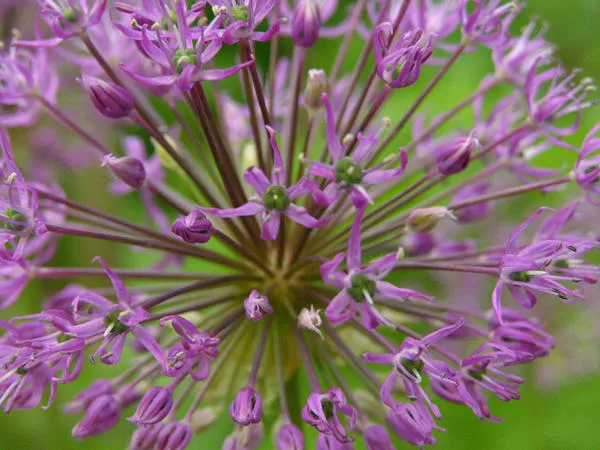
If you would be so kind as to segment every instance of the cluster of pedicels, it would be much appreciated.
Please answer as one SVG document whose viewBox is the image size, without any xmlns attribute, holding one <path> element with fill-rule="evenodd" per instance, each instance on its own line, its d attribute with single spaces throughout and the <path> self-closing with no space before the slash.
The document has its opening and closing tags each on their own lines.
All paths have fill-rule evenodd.
<svg viewBox="0 0 600 450">
<path fill-rule="evenodd" d="M 318 450 L 351 449 L 358 438 L 371 450 L 391 450 L 400 439 L 420 447 L 435 443 L 442 415 L 435 398 L 465 405 L 481 420 L 498 421 L 487 404 L 490 394 L 504 401 L 518 399 L 522 379 L 512 368 L 550 354 L 555 341 L 542 322 L 527 314 L 540 301 L 551 307 L 584 299 L 585 286 L 596 283 L 600 269 L 587 256 L 599 243 L 591 220 L 580 220 L 600 203 L 600 125 L 592 129 L 579 148 L 569 143 L 590 100 L 591 81 L 561 67 L 536 21 L 513 35 L 511 25 L 524 5 L 500 0 L 359 0 L 345 4 L 330 0 L 39 0 L 37 26 L 7 33 L 25 8 L 17 2 L 2 2 L 5 43 L 0 51 L 0 239 L 0 306 L 9 309 L 36 280 L 62 280 L 64 288 L 42 301 L 39 312 L 0 321 L 0 403 L 5 411 L 52 405 L 61 385 L 77 380 L 83 368 L 97 364 L 129 366 L 113 378 L 98 379 L 67 404 L 66 411 L 83 415 L 71 432 L 79 440 L 108 431 L 126 415 L 135 428 L 129 448 L 181 450 L 213 423 L 225 405 L 235 426 L 221 448 L 247 450 L 266 446 L 265 417 L 278 450 L 298 450 L 315 439 Z M 473 91 L 447 112 L 424 113 L 420 109 L 469 53 L 491 61 L 493 68 Z M 56 251 L 62 236 L 117 244 L 132 251 L 135 268 L 115 268 L 113 245 L 90 266 L 56 266 Z M 96 192 L 106 188 L 92 173 L 109 170 L 108 193 L 114 198 L 136 193 L 140 206 L 119 216 L 100 210 L 79 183 L 93 183 Z M 575 165 L 558 169 L 541 166 L 553 150 Z M 80 283 L 87 278 L 108 279 L 112 287 L 89 288 Z M 519 208 L 501 209 L 501 202 L 518 196 L 526 200 Z M 473 112 L 467 127 L 453 120 L 467 109 Z M 539 207 L 539 192 L 562 207 Z M 7 130 L 20 142 L 13 152 Z M 506 239 L 502 231 L 522 220 Z M 480 279 L 497 283 L 480 291 Z"/>
</svg>

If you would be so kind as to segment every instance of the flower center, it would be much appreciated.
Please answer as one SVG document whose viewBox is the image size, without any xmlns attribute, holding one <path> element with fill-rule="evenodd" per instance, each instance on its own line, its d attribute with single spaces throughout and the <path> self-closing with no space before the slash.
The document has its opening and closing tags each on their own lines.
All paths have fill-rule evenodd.
<svg viewBox="0 0 600 450">
<path fill-rule="evenodd" d="M 567 269 L 570 267 L 570 263 L 569 260 L 563 259 L 561 260 L 557 260 L 554 262 L 554 266 L 557 268 L 563 269 Z"/>
<path fill-rule="evenodd" d="M 9 219 L 13 221 L 26 223 L 28 221 L 24 215 L 10 207 L 5 210 L 5 216 Z M 13 231 L 22 231 L 24 227 L 23 225 L 17 224 L 10 222 L 6 221 L 1 224 L 2 228 Z"/>
<path fill-rule="evenodd" d="M 334 417 L 334 407 L 332 402 L 325 398 L 321 400 L 321 405 L 326 418 L 330 419 Z"/>
<path fill-rule="evenodd" d="M 72 23 L 76 23 L 78 19 L 79 14 L 78 10 L 72 7 L 67 7 L 63 9 L 61 14 L 63 18 Z"/>
<path fill-rule="evenodd" d="M 263 197 L 263 203 L 266 210 L 271 211 L 277 211 L 281 212 L 285 211 L 291 202 L 286 190 L 285 186 L 277 185 L 273 185 L 268 188 Z"/>
<path fill-rule="evenodd" d="M 585 175 L 588 175 L 592 173 L 597 170 L 599 166 L 597 165 L 591 165 L 584 170 Z M 600 181 L 600 177 L 595 177 L 591 182 L 591 184 L 594 184 L 599 182 Z"/>
<path fill-rule="evenodd" d="M 175 9 L 169 9 L 168 13 L 170 21 L 175 25 L 177 24 L 177 14 Z M 169 24 L 166 18 L 167 17 L 163 17 L 160 24 L 162 29 L 168 30 L 167 29 L 169 28 Z"/>
<path fill-rule="evenodd" d="M 56 337 L 57 343 L 63 343 L 68 341 L 72 339 L 70 336 L 62 332 Z"/>
<path fill-rule="evenodd" d="M 364 301 L 367 295 L 372 298 L 375 294 L 376 286 L 376 282 L 372 280 L 367 276 L 362 274 L 356 274 L 351 276 L 351 287 L 346 290 L 347 294 L 351 296 L 355 301 L 360 302 Z"/>
<path fill-rule="evenodd" d="M 107 329 L 110 328 L 110 334 L 120 334 L 125 333 L 128 329 L 128 327 L 121 323 L 119 319 L 119 311 L 114 311 L 107 314 L 104 318 L 104 322 L 107 327 Z"/>
<path fill-rule="evenodd" d="M 229 14 L 237 21 L 240 20 L 246 22 L 248 21 L 248 7 L 245 5 L 235 5 L 228 9 Z"/>
<path fill-rule="evenodd" d="M 509 274 L 509 277 L 512 281 L 528 283 L 531 279 L 530 275 L 529 275 L 524 271 L 516 271 L 518 272 L 513 272 Z"/>
<path fill-rule="evenodd" d="M 467 372 L 471 377 L 479 381 L 483 381 L 484 377 L 486 373 L 485 370 L 479 371 L 471 369 L 470 368 Z"/>
<path fill-rule="evenodd" d="M 423 369 L 424 368 L 424 364 L 422 360 L 420 359 L 413 360 L 408 358 L 401 358 L 400 363 L 404 369 L 408 372 L 412 374 L 416 373 L 420 373 Z"/>
<path fill-rule="evenodd" d="M 335 178 L 337 183 L 342 183 L 347 186 L 351 186 L 357 184 L 361 182 L 363 178 L 363 172 L 360 166 L 356 163 L 349 157 L 345 157 L 336 162 L 334 167 L 335 169 Z"/>
<path fill-rule="evenodd" d="M 175 66 L 176 72 L 180 74 L 183 70 L 185 66 L 189 64 L 196 65 L 198 64 L 198 57 L 193 49 L 179 49 L 175 51 L 175 55 L 173 59 L 173 62 Z"/>
</svg>

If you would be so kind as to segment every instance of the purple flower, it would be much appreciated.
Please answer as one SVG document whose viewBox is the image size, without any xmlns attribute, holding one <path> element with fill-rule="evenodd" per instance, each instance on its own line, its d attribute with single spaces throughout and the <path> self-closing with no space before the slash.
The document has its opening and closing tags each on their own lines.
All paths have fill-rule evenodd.
<svg viewBox="0 0 600 450">
<path fill-rule="evenodd" d="M 326 110 L 327 132 L 327 143 L 332 165 L 316 161 L 308 161 L 311 165 L 309 173 L 326 179 L 330 182 L 323 191 L 316 190 L 312 192 L 316 202 L 321 205 L 327 206 L 339 199 L 344 193 L 348 193 L 355 208 L 361 209 L 374 202 L 363 185 L 375 185 L 392 180 L 400 176 L 404 171 L 408 162 L 407 153 L 403 148 L 399 150 L 400 167 L 393 169 L 381 169 L 386 165 L 387 161 L 367 170 L 362 167 L 379 142 L 378 136 L 381 132 L 367 136 L 358 136 L 357 148 L 351 156 L 346 156 L 344 145 L 337 137 L 335 129 L 335 118 L 328 95 L 324 94 L 322 100 Z"/>
<path fill-rule="evenodd" d="M 475 8 L 472 12 L 468 13 L 469 4 L 468 0 L 460 0 L 463 5 L 462 16 L 462 30 L 464 35 L 470 39 L 492 48 L 503 41 L 507 38 L 508 27 L 516 16 L 520 9 L 519 5 L 513 2 L 502 4 L 502 0 L 474 0 Z"/>
<path fill-rule="evenodd" d="M 157 386 L 153 386 L 146 393 L 139 404 L 133 416 L 127 420 L 138 425 L 153 425 L 163 420 L 170 412 L 174 403 L 172 390 L 169 388 Z"/>
<path fill-rule="evenodd" d="M 542 292 L 568 302 L 593 296 L 600 269 L 591 252 L 600 246 L 595 205 L 600 197 L 599 125 L 592 129 L 579 149 L 563 141 L 580 128 L 582 112 L 591 105 L 592 80 L 564 70 L 536 21 L 517 31 L 513 22 L 522 6 L 507 0 L 295 0 L 141 0 L 108 2 L 104 0 L 37 0 L 42 14 L 31 18 L 12 0 L 10 5 L 7 26 L 18 16 L 21 31 L 0 52 L 0 307 L 8 307 L 28 291 L 30 279 L 43 286 L 58 283 L 62 290 L 39 300 L 42 309 L 0 320 L 0 408 L 6 412 L 52 405 L 63 385 L 76 380 L 87 364 L 113 364 L 110 379 L 94 379 L 64 409 L 83 416 L 72 432 L 78 439 L 102 433 L 118 423 L 124 409 L 136 405 L 128 420 L 137 425 L 129 449 L 184 450 L 196 435 L 216 422 L 231 391 L 237 393 L 228 410 L 235 423 L 222 444 L 224 450 L 255 450 L 268 446 L 263 437 L 269 432 L 279 450 L 304 450 L 303 430 L 289 420 L 298 415 L 298 389 L 289 389 L 288 381 L 312 387 L 300 417 L 318 431 L 316 450 L 351 450 L 358 435 L 368 450 L 393 450 L 397 438 L 421 448 L 433 443 L 443 411 L 439 398 L 470 408 L 478 419 L 496 422 L 487 399 L 517 400 L 523 379 L 512 371 L 548 355 L 561 336 L 593 335 L 593 308 L 584 308 L 585 330 L 576 314 L 557 314 L 550 301 L 536 318 L 502 306 L 507 291 L 520 305 L 531 309 Z M 569 196 L 577 184 L 589 200 L 568 199 L 534 231 L 530 225 L 546 207 L 515 229 L 506 243 L 497 240 L 512 220 L 522 221 L 523 204 L 540 208 L 538 192 L 551 203 L 556 191 Z M 468 52 L 491 67 L 489 75 L 464 78 L 469 97 L 438 101 L 453 87 L 449 76 L 465 70 Z M 83 241 L 93 241 L 131 267 L 80 266 Z M 573 170 L 543 167 L 544 156 L 551 151 L 579 156 Z M 89 173 L 99 153 L 114 176 L 100 181 Z M 587 350 L 566 339 L 570 359 L 587 363 Z M 326 60 L 329 47 L 339 49 L 325 71 L 311 68 L 312 61 Z M 4 128 L 21 127 L 15 156 Z M 111 119 L 129 119 L 125 128 L 93 119 L 97 112 Z M 411 288 L 438 290 L 441 303 Z M 265 407 L 277 404 L 278 417 L 263 409 L 262 390 L 266 388 Z M 508 202 L 509 214 L 492 214 L 499 202 Z M 491 297 L 492 310 L 481 309 L 477 299 Z M 497 282 L 492 292 L 485 283 L 490 277 Z M 106 282 L 90 289 L 85 280 Z M 467 238 L 459 225 L 469 223 Z"/>
<path fill-rule="evenodd" d="M 346 399 L 341 389 L 336 387 L 329 390 L 323 394 L 316 392 L 312 392 L 309 396 L 306 404 L 302 411 L 302 420 L 316 428 L 321 434 L 334 437 L 341 444 L 352 442 L 354 439 L 348 436 L 347 431 L 353 429 L 356 424 L 356 416 L 355 412 L 351 406 L 347 404 Z M 347 424 L 343 425 L 340 420 L 339 415 L 347 416 Z"/>
<path fill-rule="evenodd" d="M 276 0 L 208 0 L 208 3 L 212 5 L 214 11 L 218 14 L 224 29 L 219 33 L 224 42 L 228 45 L 233 45 L 243 39 L 251 40 L 259 42 L 264 42 L 268 41 L 278 32 L 281 25 L 284 21 L 284 18 L 277 19 L 274 24 L 269 27 L 267 31 L 255 31 L 258 27 L 265 19 L 275 6 Z"/>
<path fill-rule="evenodd" d="M 209 241 L 210 239 L 213 228 L 211 223 L 201 211 L 195 208 L 191 213 L 184 217 L 180 217 L 174 221 L 171 228 L 172 232 L 181 238 L 184 242 L 192 244 L 203 244 Z"/>
<path fill-rule="evenodd" d="M 277 435 L 276 444 L 278 450 L 304 450 L 304 438 L 301 430 L 296 426 L 292 424 L 286 424 L 281 427 Z"/>
<path fill-rule="evenodd" d="M 235 399 L 231 404 L 229 410 L 229 415 L 234 421 L 243 426 L 247 426 L 251 424 L 256 424 L 260 422 L 262 418 L 262 397 L 250 387 L 243 388 L 245 389 L 240 390 Z"/>
<path fill-rule="evenodd" d="M 431 385 L 432 389 L 439 397 L 458 404 L 462 404 L 470 408 L 479 419 L 486 421 L 496 422 L 501 422 L 502 419 L 492 416 L 488 403 L 485 396 L 482 391 L 481 387 L 476 383 L 478 380 L 472 376 L 479 377 L 475 371 L 470 374 L 467 370 L 456 384 L 448 383 L 436 379 L 431 380 Z"/>
<path fill-rule="evenodd" d="M 272 175 L 270 180 L 261 169 L 253 167 L 244 172 L 244 178 L 260 197 L 237 208 L 229 209 L 203 208 L 204 211 L 222 218 L 230 218 L 244 216 L 251 216 L 260 214 L 262 226 L 261 239 L 268 240 L 275 240 L 278 234 L 282 215 L 284 215 L 293 221 L 308 228 L 319 228 L 327 224 L 331 217 L 319 220 L 311 216 L 305 208 L 294 205 L 293 201 L 315 191 L 317 184 L 314 180 L 303 178 L 290 187 L 286 187 L 286 176 L 281 153 L 277 144 L 274 130 L 268 126 L 270 142 L 274 157 L 274 165 Z"/>
<path fill-rule="evenodd" d="M 495 315 L 491 317 L 489 327 L 492 331 L 492 342 L 503 346 L 518 354 L 521 353 L 535 357 L 540 357 L 547 356 L 552 348 L 554 348 L 554 338 L 548 333 L 537 323 L 529 319 L 519 312 L 508 309 L 503 309 L 503 320 L 504 324 L 500 324 Z"/>
<path fill-rule="evenodd" d="M 161 319 L 161 325 L 167 322 L 171 322 L 174 330 L 181 338 L 180 342 L 169 349 L 167 355 L 168 364 L 166 366 L 165 374 L 171 377 L 178 377 L 188 373 L 196 382 L 207 378 L 210 372 L 210 361 L 214 360 L 218 355 L 218 351 L 219 339 L 206 333 L 198 331 L 192 323 L 182 317 L 176 316 L 167 316 Z"/>
<path fill-rule="evenodd" d="M 143 28 L 153 31 L 161 30 L 170 37 L 174 36 L 172 26 L 178 27 L 180 19 L 189 31 L 197 21 L 203 16 L 202 3 L 195 3 L 188 10 L 187 5 L 172 10 L 166 2 L 143 2 L 139 5 L 116 2 L 115 9 L 127 17 L 123 22 L 115 22 L 115 27 L 128 37 L 140 41 Z"/>
<path fill-rule="evenodd" d="M 500 323 L 504 323 L 501 304 L 503 290 L 506 287 L 517 302 L 524 308 L 532 308 L 537 302 L 536 292 L 544 293 L 555 296 L 566 302 L 570 302 L 583 298 L 579 290 L 566 288 L 561 282 L 573 281 L 573 278 L 560 275 L 554 275 L 549 272 L 549 267 L 553 260 L 558 259 L 572 251 L 569 247 L 574 248 L 569 241 L 554 239 L 541 240 L 523 248 L 518 245 L 518 240 L 523 232 L 546 208 L 541 208 L 512 232 L 503 255 L 500 261 L 501 274 L 493 293 L 492 299 L 494 310 Z"/>
<path fill-rule="evenodd" d="M 76 318 L 85 317 L 88 321 L 70 327 L 69 331 L 79 337 L 86 338 L 104 335 L 103 343 L 94 353 L 104 364 L 117 364 L 121 356 L 128 333 L 132 333 L 138 340 L 157 360 L 163 367 L 167 367 L 167 360 L 163 350 L 158 344 L 150 332 L 139 324 L 149 317 L 147 310 L 133 304 L 130 295 L 121 279 L 105 263 L 100 257 L 95 258 L 103 267 L 114 288 L 118 303 L 116 304 L 101 296 L 90 291 L 82 293 L 73 301 L 73 310 Z M 83 313 L 83 305 L 96 308 L 90 312 Z"/>
<path fill-rule="evenodd" d="M 436 379 L 443 382 L 453 383 L 454 373 L 446 364 L 434 359 L 429 351 L 430 346 L 453 335 L 465 324 L 461 321 L 439 329 L 418 340 L 408 337 L 404 341 L 396 353 L 380 354 L 365 353 L 362 358 L 367 362 L 382 365 L 389 365 L 393 368 L 381 388 L 381 397 L 383 402 L 394 409 L 398 403 L 394 398 L 392 393 L 397 382 L 402 381 L 406 390 L 415 400 L 417 404 L 422 404 L 425 408 L 429 407 L 436 418 L 441 418 L 438 408 L 429 399 L 420 383 L 424 374 L 430 379 Z"/>
<path fill-rule="evenodd" d="M 52 0 L 37 0 L 40 7 L 40 16 L 47 22 L 57 39 L 45 41 L 32 41 L 45 45 L 56 44 L 63 40 L 82 34 L 89 28 L 98 24 L 101 20 L 106 8 L 107 0 L 67 0 L 56 2 Z"/>
<path fill-rule="evenodd" d="M 572 125 L 565 128 L 559 128 L 551 122 L 568 114 L 577 113 L 591 104 L 589 101 L 585 101 L 586 97 L 594 88 L 585 83 L 573 83 L 576 72 L 566 75 L 562 67 L 553 67 L 539 71 L 540 65 L 539 58 L 528 72 L 524 87 L 528 113 L 531 120 L 541 129 L 552 144 L 562 146 L 566 145 L 551 136 L 567 136 L 573 134 L 578 129 L 578 120 Z"/>
<path fill-rule="evenodd" d="M 28 126 L 32 125 L 38 120 L 41 106 L 38 96 L 44 99 L 49 103 L 55 104 L 59 85 L 59 78 L 54 66 L 48 59 L 47 51 L 43 49 L 34 50 L 9 46 L 8 50 L 0 51 L 0 103 L 3 107 L 0 113 L 0 127 L 7 127 Z"/>
<path fill-rule="evenodd" d="M 74 426 L 72 433 L 73 437 L 80 439 L 100 434 L 113 427 L 118 423 L 121 415 L 121 405 L 116 397 L 112 395 L 101 395 L 93 400 L 86 409 L 84 418 Z"/>
<path fill-rule="evenodd" d="M 459 392 L 462 399 L 479 415 L 480 410 L 486 418 L 489 414 L 486 405 L 482 404 L 477 391 L 483 389 L 491 392 L 502 401 L 521 398 L 517 388 L 524 382 L 522 378 L 505 372 L 501 369 L 519 362 L 529 361 L 533 359 L 533 355 L 518 354 L 507 348 L 493 343 L 485 343 L 473 352 L 473 354 L 463 360 L 461 364 L 462 368 L 463 383 L 459 384 Z M 469 396 L 474 397 L 469 400 Z"/>
<path fill-rule="evenodd" d="M 81 83 L 87 91 L 92 102 L 99 112 L 103 115 L 109 118 L 116 119 L 127 117 L 132 111 L 134 106 L 131 94 L 123 88 L 112 83 L 106 82 L 100 79 L 86 74 L 82 74 Z"/>
<path fill-rule="evenodd" d="M 554 47 L 544 39 L 545 26 L 540 27 L 538 23 L 532 20 L 523 30 L 520 36 L 501 41 L 493 47 L 493 60 L 497 74 L 507 77 L 511 80 L 521 85 L 525 82 L 525 78 L 531 69 L 533 65 L 540 61 L 544 63 L 549 62 L 552 57 L 554 52 Z M 536 28 L 540 29 L 537 35 L 533 35 Z"/>
<path fill-rule="evenodd" d="M 177 21 L 179 38 L 177 47 L 173 48 L 170 41 L 159 32 L 153 37 L 145 26 L 142 30 L 139 46 L 143 53 L 162 69 L 163 74 L 155 76 L 147 76 L 136 72 L 122 65 L 121 69 L 134 80 L 142 84 L 153 87 L 163 87 L 176 85 L 182 91 L 189 91 L 195 83 L 199 81 L 222 80 L 230 77 L 255 61 L 250 61 L 225 69 L 205 69 L 204 66 L 210 62 L 222 47 L 222 41 L 216 37 L 208 42 L 203 34 L 194 42 L 192 33 L 185 20 L 185 2 L 177 2 L 175 6 L 177 11 Z"/>
<path fill-rule="evenodd" d="M 388 50 L 393 34 L 393 23 L 385 22 L 377 26 L 375 32 L 374 45 L 375 59 L 378 76 L 391 88 L 404 88 L 412 85 L 419 79 L 421 68 L 431 56 L 433 51 L 432 44 L 432 37 L 430 36 L 424 42 L 422 31 L 417 29 L 406 33 L 394 44 L 392 49 Z"/>
<path fill-rule="evenodd" d="M 253 290 L 250 294 L 244 301 L 244 306 L 246 317 L 251 321 L 256 322 L 261 320 L 266 315 L 273 314 L 273 309 L 270 305 L 267 297 L 260 294 L 257 290 Z"/>
<path fill-rule="evenodd" d="M 385 298 L 403 301 L 412 297 L 433 302 L 433 298 L 410 289 L 399 288 L 390 283 L 382 281 L 395 267 L 397 260 L 397 254 L 393 253 L 382 257 L 363 267 L 361 260 L 361 240 L 360 225 L 362 220 L 363 212 L 359 210 L 354 220 L 347 254 L 341 253 L 321 266 L 321 275 L 325 283 L 339 286 L 344 288 L 330 301 L 324 313 L 333 325 L 339 325 L 351 319 L 356 311 L 360 313 L 364 326 L 370 329 L 376 328 L 382 323 L 388 323 L 387 319 L 380 314 L 375 307 L 375 298 L 379 296 Z M 346 259 L 348 274 L 343 273 L 339 267 L 344 259 Z"/>
</svg>

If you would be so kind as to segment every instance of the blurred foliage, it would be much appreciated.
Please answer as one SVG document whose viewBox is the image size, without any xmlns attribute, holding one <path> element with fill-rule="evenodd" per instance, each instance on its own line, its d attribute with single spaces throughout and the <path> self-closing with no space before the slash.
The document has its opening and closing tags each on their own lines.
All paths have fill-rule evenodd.
<svg viewBox="0 0 600 450">
<path fill-rule="evenodd" d="M 566 379 L 555 389 L 544 391 L 537 387 L 532 373 L 522 390 L 522 400 L 505 404 L 496 400 L 491 401 L 492 412 L 505 420 L 503 424 L 482 423 L 468 409 L 439 400 L 444 416 L 439 425 L 447 429 L 447 433 L 437 433 L 440 448 L 448 449 L 541 450 L 580 450 L 597 448 L 597 421 L 599 417 L 597 404 L 600 379 L 599 375 L 590 375 L 583 379 Z M 94 379 L 120 374 L 121 368 L 97 365 L 86 365 L 80 378 L 72 384 L 60 387 L 57 401 L 49 410 L 15 411 L 0 417 L 0 450 L 52 450 L 124 448 L 135 427 L 124 420 L 132 411 L 124 411 L 121 423 L 109 433 L 80 442 L 71 439 L 69 431 L 79 417 L 65 414 L 60 407 Z M 600 50 L 597 27 L 600 22 L 600 3 L 596 0 L 530 0 L 518 26 L 524 26 L 528 17 L 538 17 L 549 24 L 548 39 L 557 45 L 559 55 L 567 68 L 584 68 L 584 75 L 600 79 Z M 469 54 L 449 75 L 427 103 L 426 110 L 443 111 L 467 95 L 489 69 L 489 64 Z M 56 265 L 85 265 L 97 254 L 105 255 L 108 262 L 125 266 L 141 265 L 140 254 L 123 251 L 118 246 L 88 241 L 83 246 L 78 239 L 66 238 L 55 260 Z M 77 185 L 77 198 L 133 219 L 140 212 L 133 197 L 107 202 L 87 174 L 70 181 L 71 186 Z M 36 311 L 46 294 L 62 287 L 60 282 L 32 283 L 16 307 L 0 313 L 2 318 Z M 211 450 L 220 448 L 224 437 L 233 429 L 232 423 L 224 413 L 211 429 L 196 437 L 190 449 Z M 392 117 L 398 116 L 396 108 L 403 109 L 417 95 L 420 83 L 390 103 L 384 113 Z M 333 43 L 311 57 L 310 63 L 313 67 L 328 66 L 337 48 Z M 571 141 L 578 144 L 586 130 L 600 119 L 594 107 L 585 114 L 581 132 Z M 361 50 L 360 41 L 356 40 L 346 61 L 346 69 L 351 70 Z M 298 380 L 294 380 L 301 399 L 306 397 L 306 387 Z M 313 448 L 316 435 L 312 429 L 307 435 L 308 449 Z M 267 433 L 262 449 L 272 449 L 273 438 Z M 557 353 L 571 351 L 557 342 Z M 267 420 L 272 423 L 275 417 L 268 415 Z M 400 444 L 397 448 L 411 448 L 405 444 Z M 563 161 L 556 158 L 554 163 L 560 165 Z"/>
</svg>

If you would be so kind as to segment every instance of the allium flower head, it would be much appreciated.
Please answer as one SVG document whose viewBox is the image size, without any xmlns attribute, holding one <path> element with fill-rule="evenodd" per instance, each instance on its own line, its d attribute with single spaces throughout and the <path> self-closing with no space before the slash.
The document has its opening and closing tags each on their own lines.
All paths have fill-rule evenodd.
<svg viewBox="0 0 600 450">
<path fill-rule="evenodd" d="M 40 0 L 37 24 L 0 49 L 0 308 L 9 308 L 31 292 L 40 293 L 39 309 L 0 320 L 0 407 L 5 411 L 55 407 L 63 387 L 86 373 L 95 378 L 65 406 L 64 412 L 79 415 L 71 432 L 77 440 L 108 432 L 123 420 L 131 428 L 130 449 L 181 450 L 188 448 L 246 450 L 266 448 L 269 435 L 278 450 L 394 449 L 397 438 L 420 448 L 437 443 L 447 400 L 467 408 L 478 419 L 499 423 L 488 400 L 516 401 L 529 373 L 521 368 L 553 353 L 569 319 L 547 320 L 559 301 L 577 309 L 591 306 L 600 269 L 591 255 L 600 244 L 596 228 L 600 190 L 599 124 L 589 132 L 580 146 L 571 143 L 595 91 L 589 79 L 563 68 L 535 20 L 518 32 L 513 25 L 523 5 L 501 0 L 359 0 L 345 3 L 334 0 Z M 473 81 L 472 92 L 462 99 L 446 75 L 466 62 L 465 52 L 489 60 L 490 73 Z M 544 167 L 551 150 L 574 166 Z M 90 264 L 79 264 L 92 239 L 99 254 Z M 217 440 L 214 422 L 228 419 L 231 427 Z M 110 365 L 109 378 L 98 378 L 92 364 Z"/>
</svg>

